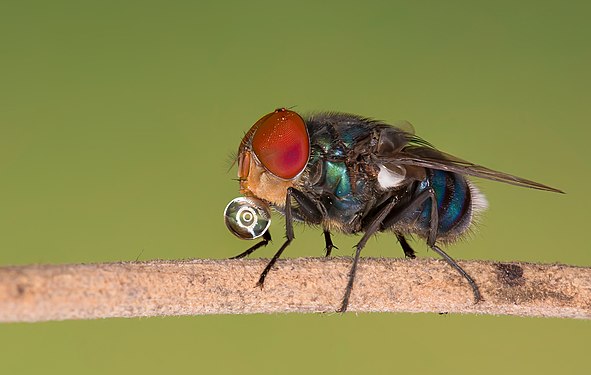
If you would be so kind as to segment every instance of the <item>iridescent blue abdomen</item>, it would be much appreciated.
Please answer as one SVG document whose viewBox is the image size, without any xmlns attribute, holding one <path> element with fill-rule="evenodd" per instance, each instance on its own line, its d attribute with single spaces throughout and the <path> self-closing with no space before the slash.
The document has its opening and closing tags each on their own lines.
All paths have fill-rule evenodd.
<svg viewBox="0 0 591 375">
<path fill-rule="evenodd" d="M 416 192 L 417 194 L 425 190 L 430 186 L 434 189 L 437 201 L 438 217 L 438 235 L 444 235 L 448 233 L 454 233 L 463 232 L 470 223 L 471 215 L 472 199 L 470 186 L 467 180 L 462 176 L 454 173 L 438 170 L 427 169 L 427 176 L 418 186 Z M 419 216 L 417 220 L 417 224 L 423 231 L 428 231 L 430 226 L 431 208 L 431 201 L 427 200 L 423 205 Z"/>
</svg>

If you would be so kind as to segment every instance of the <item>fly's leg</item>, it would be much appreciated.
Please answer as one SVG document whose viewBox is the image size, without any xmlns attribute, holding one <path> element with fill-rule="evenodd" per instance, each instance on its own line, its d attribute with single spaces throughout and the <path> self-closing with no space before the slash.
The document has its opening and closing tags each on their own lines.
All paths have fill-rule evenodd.
<svg viewBox="0 0 591 375">
<path fill-rule="evenodd" d="M 430 246 L 435 243 L 438 225 L 438 216 L 437 201 L 435 196 L 435 192 L 433 188 L 428 188 L 419 194 L 405 206 L 398 210 L 391 212 L 385 219 L 382 224 L 382 229 L 390 228 L 393 225 L 402 219 L 407 217 L 417 210 L 421 210 L 425 201 L 431 198 L 431 211 L 429 235 L 427 242 Z"/>
<path fill-rule="evenodd" d="M 263 287 L 266 276 L 283 252 L 292 241 L 295 237 L 293 231 L 293 220 L 291 210 L 291 202 L 292 192 L 293 188 L 288 188 L 287 190 L 285 208 L 286 235 L 286 240 L 280 248 L 275 254 L 262 272 L 256 285 L 257 286 L 262 288 Z"/>
<path fill-rule="evenodd" d="M 293 230 L 292 203 L 292 198 L 297 202 L 302 216 L 311 223 L 316 224 L 320 223 L 322 219 L 322 214 L 319 209 L 315 206 L 314 202 L 304 194 L 296 189 L 291 187 L 287 189 L 284 216 L 285 214 L 286 230 L 286 240 L 269 262 L 261 274 L 256 286 L 263 287 L 266 276 L 279 258 L 283 252 L 292 241 L 295 238 Z"/>
<path fill-rule="evenodd" d="M 390 199 L 390 202 L 378 212 L 376 216 L 372 218 L 365 230 L 364 235 L 356 246 L 356 251 L 351 269 L 349 275 L 349 277 L 340 309 L 337 311 L 342 313 L 346 311 L 348 306 L 349 300 L 352 290 L 361 251 L 364 247 L 371 236 L 380 230 L 383 221 L 392 210 L 397 203 L 395 199 Z"/>
<path fill-rule="evenodd" d="M 427 244 L 434 251 L 439 255 L 452 267 L 459 272 L 461 276 L 467 280 L 472 289 L 475 303 L 478 303 L 482 298 L 478 287 L 476 283 L 460 265 L 452 258 L 435 244 L 438 225 L 438 212 L 437 203 L 434 192 L 433 192 L 430 198 L 432 203 L 430 227 L 430 233 Z"/>
<path fill-rule="evenodd" d="M 412 248 L 408 243 L 403 235 L 399 233 L 395 233 L 400 245 L 404 251 L 405 257 L 413 259 L 417 258 L 416 257 L 415 252 Z"/>
<path fill-rule="evenodd" d="M 333 244 L 330 231 L 326 229 L 324 229 L 324 233 L 325 245 L 326 245 L 325 249 L 326 253 L 325 256 L 328 257 L 331 255 L 332 248 L 333 249 L 338 249 L 338 247 Z"/>
<path fill-rule="evenodd" d="M 298 212 L 305 220 L 307 222 L 313 224 L 320 224 L 324 216 L 322 212 L 318 206 L 315 201 L 302 192 L 294 188 L 289 188 L 291 196 L 297 204 Z"/>
<path fill-rule="evenodd" d="M 296 189 L 292 189 L 292 196 L 298 207 L 298 212 L 307 223 L 316 224 L 321 224 L 323 220 L 324 216 L 323 212 L 316 202 L 305 194 Z M 324 229 L 325 248 L 326 256 L 330 256 L 332 249 L 339 249 L 333 244 L 330 232 L 328 229 Z"/>
<path fill-rule="evenodd" d="M 478 303 L 482 298 L 478 287 L 474 281 L 460 265 L 441 249 L 435 245 L 437 235 L 438 221 L 438 212 L 436 196 L 433 188 L 429 188 L 422 192 L 404 208 L 390 216 L 383 222 L 383 228 L 387 228 L 391 226 L 401 219 L 411 214 L 417 210 L 420 210 L 423 204 L 427 199 L 431 199 L 431 211 L 429 235 L 427 241 L 427 245 L 447 262 L 451 266 L 456 270 L 467 280 L 473 291 L 475 303 Z"/>
<path fill-rule="evenodd" d="M 262 240 L 242 253 L 230 258 L 231 259 L 239 259 L 245 257 L 249 255 L 258 249 L 267 245 L 272 240 L 271 238 L 270 231 L 268 230 L 262 235 Z"/>
<path fill-rule="evenodd" d="M 474 297 L 475 303 L 477 303 L 482 300 L 481 294 L 477 285 L 474 281 L 462 267 L 452 258 L 445 252 L 434 244 L 430 245 L 431 249 L 441 256 L 446 262 L 460 273 L 468 282 L 472 288 Z"/>
</svg>

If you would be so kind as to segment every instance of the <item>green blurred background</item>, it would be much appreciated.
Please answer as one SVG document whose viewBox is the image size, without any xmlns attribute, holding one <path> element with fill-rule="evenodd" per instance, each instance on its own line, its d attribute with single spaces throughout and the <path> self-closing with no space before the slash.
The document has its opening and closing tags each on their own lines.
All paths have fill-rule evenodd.
<svg viewBox="0 0 591 375">
<path fill-rule="evenodd" d="M 514 260 L 591 266 L 591 254 L 586 236 L 589 212 L 589 140 L 591 7 L 588 2 L 499 1 L 478 3 L 469 1 L 323 3 L 308 1 L 289 2 L 109 1 L 0 1 L 0 264 L 65 263 L 194 258 L 228 258 L 249 246 L 226 232 L 221 213 L 226 203 L 239 194 L 229 160 L 247 129 L 261 116 L 279 106 L 295 107 L 296 111 L 341 110 L 393 121 L 404 119 L 413 122 L 418 134 L 444 150 L 481 164 L 565 189 L 567 196 L 479 181 L 492 206 L 473 238 L 448 248 L 451 255 L 461 259 Z M 112 373 L 390 373 L 395 372 L 484 373 L 587 373 L 591 325 L 588 321 L 424 314 L 292 315 L 216 316 L 63 322 L 0 325 L 0 367 L 2 373 L 87 374 Z M 324 243 L 320 231 L 299 226 L 287 256 L 321 256 Z M 382 235 L 368 244 L 365 256 L 402 256 L 393 236 Z M 351 255 L 356 238 L 338 235 L 338 255 Z M 255 255 L 269 258 L 277 243 Z M 414 243 L 421 256 L 432 256 L 421 243 Z M 277 217 L 274 233 L 280 233 L 283 221 Z"/>
</svg>

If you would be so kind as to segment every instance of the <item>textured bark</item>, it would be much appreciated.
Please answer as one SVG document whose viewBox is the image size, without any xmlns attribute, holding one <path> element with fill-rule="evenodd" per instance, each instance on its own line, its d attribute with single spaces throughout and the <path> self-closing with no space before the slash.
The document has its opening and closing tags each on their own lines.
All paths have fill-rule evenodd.
<svg viewBox="0 0 591 375">
<path fill-rule="evenodd" d="M 259 275 L 266 264 L 267 259 L 155 261 L 95 264 L 39 265 L 0 267 L 0 322 L 11 322 L 59 320 L 182 315 L 310 312 L 334 312 L 340 306 L 351 262 L 350 258 L 304 258 L 280 260 L 268 276 L 263 289 L 255 287 Z M 364 259 L 360 262 L 349 307 L 349 312 L 439 312 L 582 318 L 591 319 L 591 269 L 555 264 L 500 263 L 477 261 L 458 262 L 473 277 L 480 288 L 484 301 L 474 305 L 472 290 L 464 279 L 443 261 L 432 259 Z"/>
</svg>

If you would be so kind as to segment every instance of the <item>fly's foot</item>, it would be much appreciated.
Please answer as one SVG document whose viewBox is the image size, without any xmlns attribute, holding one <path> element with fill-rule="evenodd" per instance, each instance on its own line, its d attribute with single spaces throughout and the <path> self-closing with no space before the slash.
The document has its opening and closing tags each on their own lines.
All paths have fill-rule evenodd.
<svg viewBox="0 0 591 375">
<path fill-rule="evenodd" d="M 338 247 L 331 243 L 329 245 L 328 243 L 325 249 L 325 257 L 329 257 L 331 255 L 332 249 L 339 249 Z"/>
<path fill-rule="evenodd" d="M 325 257 L 329 257 L 331 255 L 332 249 L 338 249 L 338 247 L 333 244 L 330 232 L 329 230 L 324 230 L 325 246 Z"/>
</svg>

